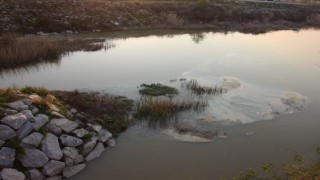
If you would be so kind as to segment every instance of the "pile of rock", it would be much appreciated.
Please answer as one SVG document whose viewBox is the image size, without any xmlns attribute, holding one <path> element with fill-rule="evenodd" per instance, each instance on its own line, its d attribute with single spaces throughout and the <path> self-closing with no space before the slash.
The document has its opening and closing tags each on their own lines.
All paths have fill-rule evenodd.
<svg viewBox="0 0 320 180">
<path fill-rule="evenodd" d="M 105 146 L 115 146 L 115 141 L 111 133 L 100 125 L 96 124 L 86 124 L 74 118 L 78 114 L 76 109 L 72 108 L 67 111 L 67 119 L 63 114 L 53 110 L 49 113 L 40 113 L 39 109 L 33 102 L 42 97 L 33 95 L 25 99 L 9 103 L 7 108 L 0 109 L 4 116 L 0 121 L 0 179 L 9 180 L 19 180 L 26 179 L 37 180 L 49 178 L 56 179 L 68 178 L 78 173 L 86 167 L 85 163 L 99 157 L 105 150 Z M 24 171 L 18 171 L 24 168 Z"/>
</svg>

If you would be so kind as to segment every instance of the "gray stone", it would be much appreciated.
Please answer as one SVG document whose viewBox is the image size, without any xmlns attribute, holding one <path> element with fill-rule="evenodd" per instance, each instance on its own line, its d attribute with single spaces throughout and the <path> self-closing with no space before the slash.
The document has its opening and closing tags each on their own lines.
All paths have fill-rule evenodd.
<svg viewBox="0 0 320 180">
<path fill-rule="evenodd" d="M 5 109 L 5 114 L 10 115 L 19 113 L 15 110 L 11 109 Z"/>
<path fill-rule="evenodd" d="M 0 125 L 0 140 L 7 140 L 12 138 L 16 136 L 16 132 L 12 129 L 9 127 L 5 125 Z"/>
<path fill-rule="evenodd" d="M 71 136 L 64 134 L 63 133 L 60 137 L 60 142 L 64 145 L 70 147 L 76 147 L 84 143 L 83 142 L 81 139 Z"/>
<path fill-rule="evenodd" d="M 50 121 L 50 122 L 56 126 L 59 127 L 65 124 L 70 121 L 71 120 L 69 120 L 65 118 L 55 118 Z"/>
<path fill-rule="evenodd" d="M 22 140 L 22 144 L 33 147 L 38 147 L 40 143 L 44 136 L 41 133 L 35 132 L 26 137 Z"/>
<path fill-rule="evenodd" d="M 75 166 L 69 167 L 64 168 L 63 172 L 63 176 L 68 178 L 73 176 L 75 175 L 84 169 L 86 165 L 84 164 L 80 164 Z"/>
<path fill-rule="evenodd" d="M 98 143 L 97 146 L 92 150 L 94 151 L 91 151 L 85 159 L 87 162 L 99 157 L 105 149 L 102 143 Z"/>
<path fill-rule="evenodd" d="M 29 176 L 31 180 L 44 180 L 45 178 L 45 176 L 37 169 L 31 169 L 27 172 L 29 172 Z"/>
<path fill-rule="evenodd" d="M 82 128 L 81 129 L 77 129 L 72 131 L 72 133 L 76 135 L 77 137 L 81 138 L 88 134 L 89 132 L 86 130 Z"/>
<path fill-rule="evenodd" d="M 16 131 L 16 133 L 18 138 L 21 139 L 25 137 L 31 133 L 33 129 L 33 125 L 29 120 L 25 122 L 22 127 L 18 129 L 20 130 Z"/>
<path fill-rule="evenodd" d="M 65 124 L 64 124 L 61 126 L 60 127 L 64 132 L 69 133 L 78 127 L 78 123 L 77 123 L 73 121 L 70 121 L 70 120 Z"/>
<path fill-rule="evenodd" d="M 65 163 L 60 161 L 52 160 L 50 161 L 44 166 L 42 171 L 45 175 L 50 176 L 52 176 L 60 174 L 65 167 Z"/>
<path fill-rule="evenodd" d="M 112 138 L 107 141 L 107 145 L 110 147 L 115 147 L 116 143 L 116 140 L 113 138 Z"/>
<path fill-rule="evenodd" d="M 19 110 L 28 110 L 29 108 L 29 106 L 27 105 L 22 105 L 24 106 L 21 106 L 20 105 Z"/>
<path fill-rule="evenodd" d="M 21 101 L 24 103 L 24 104 L 29 106 L 32 105 L 32 100 L 30 99 L 25 99 Z"/>
<path fill-rule="evenodd" d="M 59 135 L 63 132 L 62 131 L 61 129 L 50 122 L 51 123 L 48 123 L 45 127 L 49 129 L 49 131 L 55 134 L 55 135 Z"/>
<path fill-rule="evenodd" d="M 98 137 L 99 141 L 100 141 L 104 143 L 112 137 L 112 135 L 109 131 L 105 130 L 101 130 Z"/>
<path fill-rule="evenodd" d="M 0 141 L 0 148 L 4 145 L 5 141 L 1 140 Z"/>
<path fill-rule="evenodd" d="M 40 114 L 36 116 L 34 120 L 33 126 L 36 131 L 37 131 L 49 121 L 49 120 L 48 116 L 43 114 Z"/>
<path fill-rule="evenodd" d="M 74 108 L 73 108 L 69 111 L 73 114 L 76 114 L 77 112 L 78 111 Z"/>
<path fill-rule="evenodd" d="M 1 174 L 1 178 L 4 180 L 25 180 L 26 178 L 24 174 L 15 169 L 7 168 L 6 168 L 2 170 Z"/>
<path fill-rule="evenodd" d="M 61 151 L 58 139 L 56 136 L 50 133 L 47 133 L 46 137 L 42 140 L 41 145 L 42 143 L 42 150 L 50 159 L 59 160 L 61 159 L 63 155 L 62 156 L 62 151 Z"/>
<path fill-rule="evenodd" d="M 65 158 L 65 163 L 67 167 L 73 166 L 74 164 L 73 165 L 73 160 L 70 158 Z"/>
<path fill-rule="evenodd" d="M 15 129 L 17 130 L 18 129 L 27 121 L 27 117 L 23 114 L 21 113 L 17 113 L 19 114 L 8 115 L 4 117 L 1 121 L 3 123 L 10 126 Z"/>
<path fill-rule="evenodd" d="M 61 180 L 63 178 L 60 176 L 51 176 L 53 177 L 49 177 L 44 180 Z"/>
<path fill-rule="evenodd" d="M 7 148 L 8 147 L 3 147 L 2 149 L 1 147 L 0 154 L 0 169 L 5 168 L 9 168 L 13 167 L 14 162 L 15 158 L 15 149 Z"/>
<path fill-rule="evenodd" d="M 16 110 L 22 110 L 20 108 L 21 106 L 25 106 L 25 104 L 21 101 L 14 101 L 16 102 L 12 102 L 8 104 L 9 106 L 10 107 Z"/>
<path fill-rule="evenodd" d="M 84 161 L 83 155 L 82 157 L 78 152 L 76 148 L 72 147 L 66 147 L 62 149 L 63 153 L 63 154 L 66 159 L 69 158 L 72 160 L 73 165 L 79 164 L 80 163 Z"/>
<path fill-rule="evenodd" d="M 35 108 L 32 108 L 31 112 L 35 115 L 36 114 L 40 111 L 39 110 L 37 107 L 33 107 Z"/>
<path fill-rule="evenodd" d="M 95 131 L 99 133 L 102 129 L 102 126 L 100 125 L 91 125 L 91 128 Z"/>
<path fill-rule="evenodd" d="M 26 116 L 28 120 L 33 121 L 35 118 L 30 110 L 24 110 L 20 112 Z"/>
<path fill-rule="evenodd" d="M 47 156 L 41 151 L 37 149 L 25 149 L 25 153 L 19 160 L 22 164 L 24 167 L 31 168 L 36 168 L 44 166 L 49 160 Z"/>
<path fill-rule="evenodd" d="M 92 151 L 96 144 L 96 141 L 91 141 L 86 143 L 85 143 L 83 147 L 83 149 L 81 153 L 83 156 L 87 155 L 88 153 Z"/>
<path fill-rule="evenodd" d="M 65 116 L 55 111 L 52 111 L 50 114 L 55 117 L 61 118 L 65 118 Z"/>
</svg>

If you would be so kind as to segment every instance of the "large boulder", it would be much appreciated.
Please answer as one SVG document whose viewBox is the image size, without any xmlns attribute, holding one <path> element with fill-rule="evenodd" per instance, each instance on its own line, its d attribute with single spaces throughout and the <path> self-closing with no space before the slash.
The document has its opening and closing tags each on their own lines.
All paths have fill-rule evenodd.
<svg viewBox="0 0 320 180">
<path fill-rule="evenodd" d="M 107 140 L 109 140 L 112 136 L 112 135 L 109 131 L 105 130 L 101 130 L 98 137 L 99 141 L 101 141 L 103 143 L 107 142 Z"/>
<path fill-rule="evenodd" d="M 17 171 L 19 170 L 8 168 L 6 168 L 2 170 L 1 174 L 1 178 L 4 180 L 24 180 L 26 179 L 25 175 L 21 172 Z"/>
<path fill-rule="evenodd" d="M 9 168 L 13 167 L 14 162 L 15 158 L 15 149 L 7 148 L 8 147 L 3 147 L 2 149 L 1 147 L 0 154 L 0 169 L 5 168 Z"/>
<path fill-rule="evenodd" d="M 65 158 L 66 159 L 70 159 L 72 160 L 72 164 L 75 165 L 80 163 L 84 161 L 83 155 L 82 157 L 78 152 L 77 149 L 76 149 L 73 147 L 64 147 L 62 151 Z"/>
<path fill-rule="evenodd" d="M 82 150 L 81 154 L 84 156 L 86 155 L 93 150 L 96 145 L 96 141 L 90 141 L 86 143 L 85 143 Z"/>
<path fill-rule="evenodd" d="M 27 117 L 23 114 L 21 113 L 17 113 L 19 114 L 8 115 L 4 117 L 1 121 L 3 123 L 17 130 L 18 129 L 27 121 Z"/>
<path fill-rule="evenodd" d="M 10 107 L 16 110 L 21 110 L 21 106 L 22 107 L 26 105 L 21 101 L 14 101 L 16 102 L 12 102 L 8 104 L 9 106 Z"/>
<path fill-rule="evenodd" d="M 26 116 L 28 120 L 33 121 L 34 121 L 35 118 L 33 114 L 30 110 L 24 110 L 20 112 Z"/>
<path fill-rule="evenodd" d="M 58 119 L 52 119 L 51 122 L 52 123 L 58 127 L 60 127 L 64 132 L 69 133 L 75 129 L 79 126 L 78 123 L 75 122 L 64 118 L 60 118 Z"/>
<path fill-rule="evenodd" d="M 75 175 L 84 169 L 86 165 L 84 164 L 80 164 L 75 166 L 69 167 L 64 168 L 63 172 L 63 176 L 68 178 L 73 176 Z"/>
<path fill-rule="evenodd" d="M 37 169 L 31 169 L 28 171 L 30 179 L 33 180 L 44 180 L 45 178 L 45 176 Z"/>
<path fill-rule="evenodd" d="M 50 133 L 47 133 L 47 134 L 43 140 L 42 139 L 42 143 L 41 141 L 42 146 L 41 148 L 44 153 L 51 159 L 56 160 L 60 160 L 62 157 L 63 156 L 62 153 L 59 143 L 58 138 L 54 135 Z"/>
<path fill-rule="evenodd" d="M 48 123 L 45 127 L 51 132 L 56 135 L 60 135 L 62 132 L 61 128 L 57 127 L 57 126 L 50 122 L 51 123 Z"/>
<path fill-rule="evenodd" d="M 24 125 L 20 127 L 18 131 L 16 131 L 17 136 L 20 140 L 21 139 L 25 137 L 30 134 L 33 129 L 33 124 L 28 120 L 23 124 Z"/>
<path fill-rule="evenodd" d="M 83 142 L 81 139 L 71 136 L 64 134 L 63 133 L 60 137 L 60 140 L 63 145 L 70 147 L 76 147 L 84 143 Z"/>
<path fill-rule="evenodd" d="M 26 146 L 33 147 L 35 148 L 39 146 L 40 143 L 44 136 L 41 134 L 37 132 L 35 132 L 26 137 L 22 140 L 22 144 Z"/>
<path fill-rule="evenodd" d="M 49 160 L 47 156 L 41 151 L 37 149 L 25 149 L 25 153 L 23 154 L 19 160 L 24 167 L 31 168 L 36 168 L 44 166 Z"/>
<path fill-rule="evenodd" d="M 88 132 L 86 129 L 80 128 L 82 129 L 76 129 L 71 132 L 77 136 L 77 137 L 81 138 L 88 134 L 89 134 L 89 130 Z"/>
<path fill-rule="evenodd" d="M 60 174 L 65 167 L 65 163 L 60 161 L 50 160 L 52 161 L 50 161 L 44 166 L 42 171 L 45 175 L 50 176 L 52 176 Z"/>
<path fill-rule="evenodd" d="M 5 125 L 0 125 L 0 140 L 7 140 L 12 138 L 16 136 L 16 132 L 12 129 L 9 127 Z"/>
<path fill-rule="evenodd" d="M 49 121 L 49 119 L 47 115 L 42 114 L 38 114 L 35 118 L 34 121 L 33 126 L 36 131 L 37 131 Z"/>
<path fill-rule="evenodd" d="M 105 149 L 102 143 L 98 143 L 97 146 L 92 150 L 94 151 L 91 151 L 85 159 L 87 162 L 99 157 Z"/>
</svg>

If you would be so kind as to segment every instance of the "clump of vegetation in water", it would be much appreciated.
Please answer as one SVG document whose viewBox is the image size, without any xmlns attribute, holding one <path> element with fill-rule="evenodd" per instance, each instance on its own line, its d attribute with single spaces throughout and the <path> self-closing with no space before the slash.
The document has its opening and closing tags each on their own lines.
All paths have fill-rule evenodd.
<svg viewBox="0 0 320 180">
<path fill-rule="evenodd" d="M 147 85 L 149 84 L 143 84 L 140 86 L 143 88 L 139 90 L 139 93 L 143 95 L 154 96 L 173 95 L 178 94 L 178 90 L 175 88 L 163 85 L 158 83 L 159 84 L 153 84 Z"/>
<path fill-rule="evenodd" d="M 187 82 L 184 85 L 187 89 L 198 95 L 207 94 L 211 94 L 222 93 L 223 91 L 223 89 L 222 88 L 218 88 L 216 85 L 215 87 L 209 86 L 203 86 L 199 84 L 197 80 L 191 80 Z"/>
<path fill-rule="evenodd" d="M 244 172 L 239 172 L 231 179 L 236 180 L 262 180 L 275 179 L 273 180 L 290 179 L 296 180 L 305 179 L 319 179 L 320 177 L 320 161 L 308 161 L 300 154 L 296 152 L 294 152 L 294 154 L 292 158 L 292 162 L 282 164 L 280 167 L 277 167 L 271 163 L 269 163 L 262 167 L 263 172 L 262 174 L 258 173 L 257 172 L 257 171 L 251 168 Z M 319 156 L 320 154 L 320 148 L 319 146 L 316 150 L 317 155 Z M 221 178 L 224 179 L 226 178 Z"/>
<path fill-rule="evenodd" d="M 148 97 L 146 98 L 142 98 L 137 102 L 136 109 L 137 107 L 136 117 L 144 119 L 157 119 L 155 120 L 169 119 L 179 112 L 192 109 L 195 110 L 199 110 L 207 106 L 207 102 L 203 101 L 186 101 L 188 100 L 182 101 L 177 101 L 167 98 L 156 98 Z"/>
</svg>

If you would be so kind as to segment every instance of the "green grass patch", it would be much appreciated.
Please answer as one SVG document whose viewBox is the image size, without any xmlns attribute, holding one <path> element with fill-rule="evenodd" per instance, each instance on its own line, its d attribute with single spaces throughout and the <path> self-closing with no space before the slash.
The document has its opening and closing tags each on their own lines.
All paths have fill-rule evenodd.
<svg viewBox="0 0 320 180">
<path fill-rule="evenodd" d="M 143 88 L 139 90 L 139 93 L 143 95 L 152 96 L 158 96 L 169 95 L 173 95 L 178 94 L 178 90 L 175 88 L 163 85 L 158 83 L 159 84 L 153 84 L 147 85 L 149 84 L 143 84 L 140 86 Z"/>
<path fill-rule="evenodd" d="M 107 128 L 108 126 L 108 130 L 114 133 L 112 134 L 116 137 L 122 132 L 126 130 L 129 126 L 129 123 L 126 121 L 120 120 L 114 117 L 108 117 L 104 119 L 106 126 Z"/>
<path fill-rule="evenodd" d="M 49 94 L 49 91 L 46 89 L 42 87 L 35 87 L 27 86 L 25 87 L 20 89 L 21 94 L 22 93 L 29 94 L 38 94 L 40 96 L 45 96 Z"/>
</svg>

